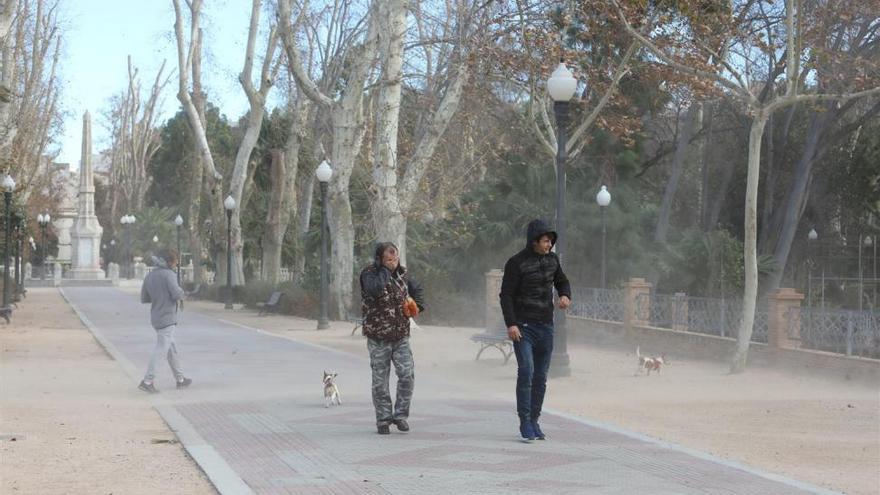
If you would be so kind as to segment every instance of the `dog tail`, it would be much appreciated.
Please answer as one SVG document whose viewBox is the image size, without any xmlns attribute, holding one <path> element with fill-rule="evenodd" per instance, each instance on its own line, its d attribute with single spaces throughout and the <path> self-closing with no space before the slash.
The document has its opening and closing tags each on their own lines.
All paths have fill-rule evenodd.
<svg viewBox="0 0 880 495">
<path fill-rule="evenodd" d="M 640 352 L 640 348 L 638 345 L 637 348 L 636 352 L 637 358 L 641 358 Z"/>
</svg>

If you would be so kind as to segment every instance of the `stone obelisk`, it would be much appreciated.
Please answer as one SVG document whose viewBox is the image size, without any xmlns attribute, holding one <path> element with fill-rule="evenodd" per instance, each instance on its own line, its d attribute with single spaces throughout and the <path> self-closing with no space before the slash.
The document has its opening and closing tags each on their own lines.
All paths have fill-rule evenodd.
<svg viewBox="0 0 880 495">
<path fill-rule="evenodd" d="M 92 161 L 91 134 L 91 127 L 90 116 L 87 111 L 83 116 L 82 144 L 77 211 L 77 216 L 71 229 L 72 259 L 71 276 L 75 279 L 83 279 L 92 280 L 105 278 L 104 272 L 100 266 L 100 246 L 103 230 L 95 214 L 94 196 L 95 192 Z"/>
</svg>

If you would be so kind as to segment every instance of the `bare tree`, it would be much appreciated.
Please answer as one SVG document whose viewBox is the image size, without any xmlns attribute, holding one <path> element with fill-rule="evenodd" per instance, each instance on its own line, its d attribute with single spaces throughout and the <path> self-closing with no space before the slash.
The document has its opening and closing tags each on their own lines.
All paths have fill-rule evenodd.
<svg viewBox="0 0 880 495">
<path fill-rule="evenodd" d="M 272 177 L 269 202 L 267 210 L 265 230 L 262 238 L 263 260 L 261 279 L 272 284 L 277 284 L 280 274 L 284 238 L 291 219 L 295 217 L 299 207 L 300 194 L 296 186 L 299 173 L 299 154 L 305 135 L 306 127 L 312 105 L 309 100 L 300 96 L 295 90 L 289 90 L 288 110 L 290 119 L 290 126 L 284 150 L 272 150 L 270 176 Z"/>
<path fill-rule="evenodd" d="M 119 195 L 123 195 L 126 211 L 138 211 L 143 208 L 145 195 L 153 179 L 147 167 L 160 145 L 159 133 L 155 126 L 156 110 L 162 91 L 170 80 L 170 76 L 163 75 L 165 65 L 164 60 L 145 99 L 142 93 L 137 68 L 133 66 L 129 55 L 128 60 L 128 87 L 125 93 L 114 100 L 110 116 L 112 120 L 111 169 L 111 212 L 113 219 L 119 207 Z"/>
<path fill-rule="evenodd" d="M 326 41 L 317 64 L 320 78 L 317 83 L 303 62 L 295 35 L 310 14 L 308 2 L 304 2 L 293 23 L 290 0 L 278 0 L 278 15 L 281 36 L 290 67 L 300 91 L 315 104 L 315 113 L 329 116 L 330 160 L 334 173 L 328 188 L 328 216 L 331 241 L 330 290 L 333 303 L 332 316 L 344 318 L 351 306 L 354 263 L 354 229 L 349 193 L 350 178 L 364 138 L 364 87 L 374 62 L 378 29 L 373 6 L 368 12 L 365 19 L 361 19 L 353 12 L 351 2 L 340 0 L 330 5 L 330 18 L 324 30 Z M 311 53 L 318 36 L 318 32 L 307 30 L 305 38 L 310 45 L 305 53 Z M 301 184 L 314 185 L 313 177 L 303 179 Z M 300 219 L 305 209 L 300 207 Z"/>
<path fill-rule="evenodd" d="M 407 90 L 418 98 L 422 109 L 416 122 L 411 154 L 401 155 L 398 139 L 403 90 L 406 77 L 404 70 L 407 54 L 405 49 L 408 2 L 400 0 L 378 2 L 379 35 L 380 88 L 375 107 L 375 133 L 373 137 L 373 182 L 371 187 L 374 197 L 371 207 L 374 229 L 378 239 L 395 242 L 399 247 L 402 261 L 406 263 L 406 234 L 408 217 L 423 179 L 429 167 L 436 163 L 434 154 L 450 122 L 458 109 L 471 74 L 471 51 L 487 41 L 488 16 L 483 3 L 464 0 L 446 3 L 443 12 L 432 12 L 429 4 L 414 2 L 409 8 L 415 19 L 418 36 L 412 43 L 409 65 L 416 76 Z"/>
<path fill-rule="evenodd" d="M 49 146 L 60 126 L 60 112 L 58 107 L 59 83 L 56 71 L 60 57 L 61 39 L 58 25 L 57 4 L 40 0 L 33 2 L 13 2 L 3 6 L 2 12 L 8 13 L 12 7 L 16 9 L 2 45 L 2 86 L 9 88 L 9 93 L 0 96 L 0 160 L 5 168 L 17 177 L 26 200 L 37 185 L 48 189 L 50 178 L 45 169 L 53 158 L 49 153 Z"/>
<path fill-rule="evenodd" d="M 800 0 L 786 0 L 781 17 L 784 28 L 784 41 L 781 46 L 772 48 L 785 53 L 778 66 L 784 69 L 784 90 L 777 94 L 764 89 L 775 83 L 782 70 L 773 72 L 774 77 L 763 84 L 754 84 L 750 79 L 755 44 L 762 44 L 751 36 L 754 2 L 745 2 L 732 5 L 729 12 L 721 9 L 704 18 L 694 17 L 689 19 L 692 29 L 675 31 L 669 26 L 651 26 L 651 18 L 637 1 L 627 13 L 616 0 L 612 0 L 617 10 L 618 17 L 627 32 L 661 62 L 695 79 L 714 83 L 745 106 L 751 118 L 745 208 L 745 284 L 743 300 L 743 313 L 737 339 L 737 349 L 731 361 L 731 372 L 738 373 L 745 369 L 753 327 L 758 285 L 757 252 L 757 204 L 762 140 L 767 119 L 777 110 L 799 103 L 835 100 L 844 101 L 880 93 L 880 87 L 834 93 L 823 92 L 821 84 L 815 93 L 805 94 L 801 92 L 811 68 L 809 63 L 803 64 L 802 58 L 816 52 L 804 52 L 803 46 L 815 48 L 804 27 L 810 20 L 809 12 L 802 12 Z M 630 18 L 640 25 L 658 28 L 653 31 L 640 31 L 634 28 Z M 863 88 L 868 81 L 863 78 L 859 83 Z M 652 38 L 642 32 L 653 32 Z M 705 12 L 695 8 L 689 12 Z"/>
<path fill-rule="evenodd" d="M 245 191 L 249 176 L 256 166 L 251 161 L 251 156 L 258 140 L 265 112 L 266 98 L 277 75 L 278 65 L 274 63 L 277 46 L 276 27 L 271 25 L 260 73 L 259 86 L 255 87 L 252 78 L 256 40 L 260 24 L 261 0 L 253 0 L 244 65 L 239 77 L 239 81 L 248 99 L 249 105 L 244 134 L 236 155 L 230 183 L 230 194 L 236 201 L 239 206 L 232 211 L 231 228 L 233 254 L 232 281 L 233 285 L 244 285 L 243 260 L 243 244 L 241 236 L 241 211 L 246 208 L 248 195 Z"/>
<path fill-rule="evenodd" d="M 179 82 L 177 96 L 183 107 L 199 147 L 200 157 L 204 165 L 207 177 L 212 181 L 218 181 L 223 178 L 216 169 L 211 151 L 208 142 L 204 123 L 200 118 L 199 113 L 193 102 L 190 92 L 189 76 L 194 67 L 195 54 L 201 52 L 202 37 L 200 27 L 200 21 L 202 0 L 187 0 L 190 21 L 189 42 L 187 42 L 184 30 L 184 16 L 179 0 L 172 0 L 175 12 L 175 33 L 178 55 L 178 74 Z"/>
</svg>

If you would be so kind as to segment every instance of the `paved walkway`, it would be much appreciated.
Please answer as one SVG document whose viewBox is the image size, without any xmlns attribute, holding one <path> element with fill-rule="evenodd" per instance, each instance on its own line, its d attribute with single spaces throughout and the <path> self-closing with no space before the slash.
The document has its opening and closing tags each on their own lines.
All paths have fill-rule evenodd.
<svg viewBox="0 0 880 495">
<path fill-rule="evenodd" d="M 455 384 L 433 383 L 417 377 L 410 434 L 376 435 L 369 393 L 369 370 L 365 360 L 330 349 L 274 336 L 223 321 L 219 305 L 217 318 L 184 311 L 177 337 L 184 369 L 195 380 L 192 389 L 175 391 L 168 367 L 160 371 L 156 384 L 163 392 L 154 398 L 156 407 L 221 493 L 300 494 L 633 494 L 765 494 L 832 493 L 807 484 L 764 473 L 598 423 L 552 412 L 542 415 L 542 425 L 549 438 L 546 442 L 520 443 L 515 434 L 517 425 L 512 403 L 439 399 L 455 396 Z M 148 323 L 148 311 L 133 296 L 111 288 L 67 288 L 62 291 L 98 339 L 132 376 L 132 388 L 141 377 L 154 341 L 154 334 Z M 343 405 L 325 410 L 320 382 L 322 369 L 339 372 Z"/>
</svg>

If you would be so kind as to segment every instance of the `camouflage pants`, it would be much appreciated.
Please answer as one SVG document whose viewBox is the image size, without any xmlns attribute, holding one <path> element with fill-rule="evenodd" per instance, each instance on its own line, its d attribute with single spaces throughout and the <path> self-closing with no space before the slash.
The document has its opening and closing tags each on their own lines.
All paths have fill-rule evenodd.
<svg viewBox="0 0 880 495">
<path fill-rule="evenodd" d="M 372 373 L 372 398 L 376 413 L 377 425 L 389 424 L 395 419 L 407 419 L 414 387 L 414 365 L 412 353 L 409 343 L 409 336 L 395 341 L 383 341 L 367 338 L 367 345 L 370 357 Z M 396 399 L 393 412 L 389 386 L 390 373 L 392 362 L 397 376 L 397 388 Z"/>
</svg>

